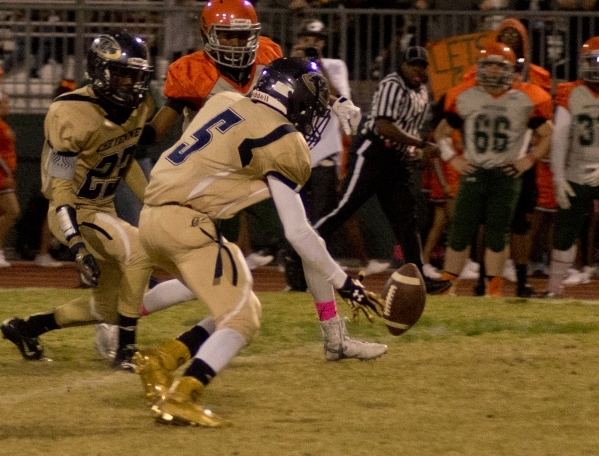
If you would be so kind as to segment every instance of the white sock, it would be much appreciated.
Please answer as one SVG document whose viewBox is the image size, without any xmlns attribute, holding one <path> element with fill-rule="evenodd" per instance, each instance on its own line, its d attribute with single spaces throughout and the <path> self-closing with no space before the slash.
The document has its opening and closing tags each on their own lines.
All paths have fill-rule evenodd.
<svg viewBox="0 0 599 456">
<path fill-rule="evenodd" d="M 197 324 L 197 326 L 201 326 L 208 334 L 212 334 L 214 333 L 216 329 L 216 325 L 214 320 L 212 316 L 207 316 Z"/>
<path fill-rule="evenodd" d="M 247 345 L 247 340 L 242 334 L 235 330 L 230 328 L 225 328 L 215 331 L 201 346 L 195 357 L 202 360 L 210 366 L 215 373 L 219 373 L 244 346 Z"/>
<path fill-rule="evenodd" d="M 565 251 L 554 249 L 552 250 L 550 268 L 550 275 L 548 283 L 548 291 L 557 294 L 561 294 L 563 287 L 562 283 L 569 267 L 571 266 L 576 256 L 577 247 L 575 243 L 572 247 Z"/>
<path fill-rule="evenodd" d="M 196 298 L 192 291 L 188 288 L 180 281 L 176 279 L 172 279 L 158 284 L 153 288 L 149 290 L 144 294 L 142 310 L 142 315 L 147 315 L 173 306 Z"/>
</svg>

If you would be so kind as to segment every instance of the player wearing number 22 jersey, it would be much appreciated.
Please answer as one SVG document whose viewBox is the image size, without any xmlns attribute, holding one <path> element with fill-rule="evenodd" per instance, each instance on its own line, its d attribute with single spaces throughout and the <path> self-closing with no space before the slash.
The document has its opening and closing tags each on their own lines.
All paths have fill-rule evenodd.
<svg viewBox="0 0 599 456">
<path fill-rule="evenodd" d="M 441 149 L 443 159 L 449 162 L 462 173 L 448 239 L 449 248 L 445 263 L 446 278 L 455 280 L 461 270 L 469 252 L 469 247 L 480 224 L 485 224 L 486 236 L 485 262 L 488 276 L 497 278 L 489 288 L 489 294 L 501 295 L 503 265 L 505 261 L 506 247 L 510 225 L 521 187 L 521 174 L 534 165 L 534 161 L 547 153 L 551 131 L 552 100 L 549 94 L 538 86 L 527 83 L 514 82 L 514 55 L 510 48 L 497 42 L 483 50 L 477 64 L 477 78 L 473 81 L 468 81 L 448 91 L 444 105 L 445 117 L 437 129 L 436 137 Z M 451 145 L 450 136 L 454 129 L 461 129 L 463 133 L 464 151 L 463 157 L 457 156 Z M 532 154 L 526 154 L 528 144 L 527 129 L 531 129 L 542 139 L 536 144 Z"/>
<path fill-rule="evenodd" d="M 88 54 L 88 72 L 91 82 L 84 87 L 59 97 L 51 104 L 44 123 L 45 140 L 42 155 L 42 191 L 49 200 L 48 222 L 52 233 L 73 252 L 82 281 L 93 288 L 92 297 L 81 297 L 49 312 L 34 315 L 25 320 L 15 319 L 2 332 L 9 331 L 9 339 L 16 344 L 26 359 L 42 358 L 42 348 L 37 337 L 48 331 L 78 325 L 105 322 L 120 325 L 114 367 L 131 371 L 130 359 L 135 351 L 135 328 L 144 291 L 153 267 L 141 245 L 136 228 L 117 217 L 113 201 L 119 181 L 123 178 L 141 200 L 148 181 L 132 155 L 145 124 L 154 110 L 154 103 L 148 93 L 152 68 L 148 63 L 148 51 L 144 42 L 123 30 L 100 35 L 93 41 Z"/>
</svg>

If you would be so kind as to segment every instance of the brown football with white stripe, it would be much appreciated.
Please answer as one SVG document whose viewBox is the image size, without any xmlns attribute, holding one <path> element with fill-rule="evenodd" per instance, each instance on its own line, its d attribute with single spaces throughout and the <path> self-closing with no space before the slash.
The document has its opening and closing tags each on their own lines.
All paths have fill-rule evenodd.
<svg viewBox="0 0 599 456">
<path fill-rule="evenodd" d="M 385 301 L 385 305 L 383 313 L 383 318 L 390 333 L 395 336 L 399 336 L 408 330 L 418 321 L 424 310 L 426 299 L 426 290 L 423 278 L 416 265 L 412 263 L 407 263 L 395 271 L 388 280 L 384 287 L 382 296 Z"/>
</svg>

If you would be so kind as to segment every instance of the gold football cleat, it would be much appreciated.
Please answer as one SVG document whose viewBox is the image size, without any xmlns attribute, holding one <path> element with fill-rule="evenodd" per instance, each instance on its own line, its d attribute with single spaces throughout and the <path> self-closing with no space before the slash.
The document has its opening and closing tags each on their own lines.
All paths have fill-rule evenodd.
<svg viewBox="0 0 599 456">
<path fill-rule="evenodd" d="M 152 407 L 152 412 L 155 414 L 157 423 L 165 424 L 189 426 L 218 427 L 229 426 L 231 423 L 215 414 L 210 410 L 195 403 L 202 397 L 205 386 L 199 380 L 194 377 L 188 376 L 184 376 L 174 383 L 171 388 L 167 393 L 165 398 L 159 401 Z"/>
<path fill-rule="evenodd" d="M 132 361 L 135 366 L 135 372 L 139 374 L 141 379 L 142 385 L 145 391 L 145 398 L 151 403 L 164 397 L 168 389 L 172 383 L 172 372 L 164 367 L 161 357 L 158 350 L 143 350 L 138 352 L 133 356 Z"/>
<path fill-rule="evenodd" d="M 135 366 L 135 372 L 139 374 L 141 379 L 145 394 L 146 399 L 151 403 L 164 398 L 173 381 L 173 375 L 174 371 L 190 359 L 189 351 L 185 345 L 177 340 L 172 340 L 163 345 L 159 350 L 151 349 L 138 351 L 133 357 L 132 361 Z"/>
</svg>

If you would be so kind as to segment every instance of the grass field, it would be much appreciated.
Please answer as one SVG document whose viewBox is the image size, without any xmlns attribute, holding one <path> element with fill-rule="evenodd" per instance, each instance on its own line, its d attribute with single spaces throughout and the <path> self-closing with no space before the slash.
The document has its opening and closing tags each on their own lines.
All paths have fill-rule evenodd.
<svg viewBox="0 0 599 456">
<path fill-rule="evenodd" d="M 196 455 L 291 455 L 306 456 L 329 455 L 452 455 L 599 455 L 599 302 L 551 301 L 432 296 L 419 323 L 401 337 L 390 337 L 382 323 L 347 324 L 352 335 L 389 344 L 389 353 L 375 362 L 324 362 L 319 326 L 308 294 L 258 293 L 263 305 L 263 325 L 260 335 L 210 384 L 204 403 L 234 424 L 222 429 L 171 427 L 155 424 L 143 397 L 138 376 L 114 371 L 93 349 L 93 327 L 70 328 L 42 336 L 50 362 L 25 362 L 12 344 L 0 339 L 0 455 Z M 142 347 L 155 347 L 193 325 L 206 311 L 199 302 L 190 302 L 140 320 L 139 343 Z M 0 289 L 0 319 L 47 310 L 87 290 L 31 289 Z M 340 303 L 340 311 L 347 316 L 350 312 Z"/>
</svg>

